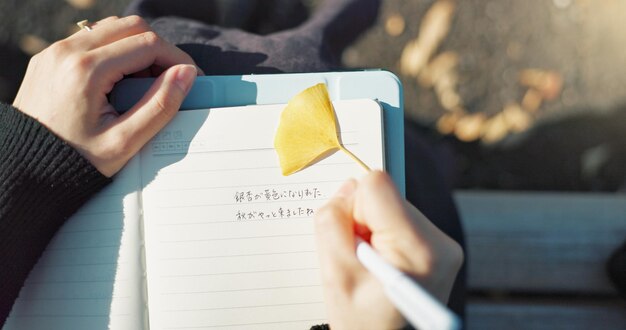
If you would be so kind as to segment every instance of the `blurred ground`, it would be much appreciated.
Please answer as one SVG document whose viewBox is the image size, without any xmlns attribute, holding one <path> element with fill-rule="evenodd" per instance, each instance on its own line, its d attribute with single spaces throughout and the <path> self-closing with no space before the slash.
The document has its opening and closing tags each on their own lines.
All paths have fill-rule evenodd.
<svg viewBox="0 0 626 330">
<path fill-rule="evenodd" d="M 626 83 L 626 56 L 621 47 L 626 41 L 626 21 L 621 17 L 626 11 L 626 2 L 617 0 L 599 1 L 575 0 L 540 0 L 518 1 L 510 0 L 418 1 L 386 0 L 383 6 L 378 25 L 343 55 L 346 64 L 353 67 L 384 67 L 399 74 L 404 84 L 407 116 L 424 125 L 440 130 L 457 153 L 458 170 L 455 187 L 549 190 L 623 190 L 626 165 L 626 133 L 622 127 L 626 119 L 626 93 L 623 88 Z M 406 45 L 427 29 L 431 33 L 420 39 L 432 39 L 438 24 L 445 20 L 441 12 L 424 25 L 426 13 L 438 3 L 455 3 L 448 32 L 432 56 L 448 52 L 458 56 L 458 63 L 451 74 L 459 101 L 458 111 L 446 105 L 437 86 L 427 88 L 402 68 L 399 59 Z M 561 86 L 547 86 L 551 100 L 538 98 L 531 88 L 520 81 L 520 74 L 529 73 L 528 69 L 549 74 L 561 80 Z M 404 21 L 405 28 L 396 36 L 390 35 L 389 22 L 397 17 Z"/>
<path fill-rule="evenodd" d="M 475 188 L 563 190 L 622 190 L 626 171 L 626 130 L 622 129 L 626 100 L 626 56 L 621 47 L 626 43 L 626 20 L 621 19 L 626 10 L 626 2 L 619 0 L 592 1 L 588 0 L 467 0 L 463 1 L 439 0 L 385 0 L 382 6 L 378 24 L 344 53 L 344 63 L 350 68 L 383 68 L 395 73 L 404 81 L 407 116 L 429 135 L 439 147 L 453 149 L 454 159 L 459 165 L 452 175 L 456 187 Z M 120 15 L 128 0 L 0 0 L 0 100 L 11 101 L 29 55 L 76 30 L 74 22 L 84 19 L 94 20 L 111 15 Z M 428 54 L 418 70 L 400 64 L 403 51 L 410 60 L 424 56 L 424 48 Z M 307 0 L 304 5 L 312 9 L 318 0 Z M 412 43 L 421 49 L 404 51 Z M 426 14 L 439 5 L 439 11 Z"/>
<path fill-rule="evenodd" d="M 549 116 L 575 108 L 608 109 L 626 100 L 626 94 L 623 87 L 626 83 L 626 54 L 619 45 L 626 44 L 626 21 L 622 18 L 626 10 L 626 2 L 618 0 L 599 1 L 571 0 L 530 0 L 526 1 L 502 0 L 487 1 L 481 0 L 467 0 L 458 2 L 449 34 L 440 49 L 457 52 L 460 56 L 460 93 L 470 112 L 485 112 L 490 115 L 498 112 L 509 102 L 522 100 L 524 91 L 518 83 L 518 72 L 527 68 L 536 68 L 555 71 L 561 74 L 564 80 L 564 91 L 557 100 L 542 105 L 540 117 Z M 383 67 L 399 73 L 398 59 L 404 45 L 418 34 L 422 16 L 434 1 L 416 1 L 386 0 L 381 15 L 381 23 L 369 32 L 344 58 L 351 66 Z M 404 79 L 407 107 L 411 115 L 424 120 L 434 120 L 442 114 L 433 91 L 419 89 L 415 79 Z M 401 15 L 406 22 L 406 29 L 398 37 L 390 37 L 385 31 L 383 22 L 395 13 Z"/>
</svg>

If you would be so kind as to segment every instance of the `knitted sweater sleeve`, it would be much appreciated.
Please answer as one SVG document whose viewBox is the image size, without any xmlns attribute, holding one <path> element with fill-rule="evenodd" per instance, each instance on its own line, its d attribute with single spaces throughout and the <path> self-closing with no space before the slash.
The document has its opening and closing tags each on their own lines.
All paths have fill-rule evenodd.
<svg viewBox="0 0 626 330">
<path fill-rule="evenodd" d="M 4 323 L 21 288 L 30 271 L 59 227 L 91 197 L 112 180 L 104 176 L 74 149 L 57 137 L 37 121 L 8 105 L 0 104 L 0 326 Z"/>
</svg>

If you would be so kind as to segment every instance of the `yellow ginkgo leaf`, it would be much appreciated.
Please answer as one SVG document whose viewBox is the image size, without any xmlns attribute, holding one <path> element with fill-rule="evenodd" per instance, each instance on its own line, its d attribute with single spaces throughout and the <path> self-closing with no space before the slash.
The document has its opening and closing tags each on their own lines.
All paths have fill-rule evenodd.
<svg viewBox="0 0 626 330">
<path fill-rule="evenodd" d="M 325 84 L 318 84 L 303 91 L 291 99 L 282 113 L 276 134 L 274 144 L 279 160 L 283 175 L 291 175 L 336 150 L 343 150 L 360 164 L 369 170 L 369 168 L 339 143 L 335 114 Z"/>
</svg>

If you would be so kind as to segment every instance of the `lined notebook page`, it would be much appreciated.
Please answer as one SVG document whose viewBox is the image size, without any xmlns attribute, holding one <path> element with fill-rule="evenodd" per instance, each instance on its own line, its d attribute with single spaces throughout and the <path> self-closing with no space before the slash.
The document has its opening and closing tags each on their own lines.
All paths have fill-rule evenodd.
<svg viewBox="0 0 626 330">
<path fill-rule="evenodd" d="M 3 329 L 140 329 L 144 327 L 145 302 L 142 295 L 143 275 L 140 246 L 141 242 L 139 198 L 139 162 L 135 158 L 116 177 L 114 182 L 86 204 L 58 231 L 25 283 Z"/>
<path fill-rule="evenodd" d="M 316 209 L 330 197 L 347 178 L 363 176 L 364 170 L 346 155 L 338 152 L 305 170 L 288 177 L 282 176 L 272 144 L 282 105 L 183 111 L 142 151 L 141 158 L 144 179 L 143 202 L 150 329 L 307 329 L 312 325 L 325 322 L 325 310 L 319 276 L 312 217 Z M 382 116 L 380 105 L 371 99 L 335 102 L 344 145 L 372 168 L 383 168 Z"/>
</svg>

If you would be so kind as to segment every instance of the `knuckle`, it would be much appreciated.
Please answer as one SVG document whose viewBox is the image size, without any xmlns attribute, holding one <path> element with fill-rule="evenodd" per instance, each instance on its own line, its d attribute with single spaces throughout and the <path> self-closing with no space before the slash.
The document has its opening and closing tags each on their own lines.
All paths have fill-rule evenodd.
<svg viewBox="0 0 626 330">
<path fill-rule="evenodd" d="M 159 113 L 165 112 L 167 111 L 167 107 L 164 101 L 164 100 L 159 97 L 156 97 L 152 100 L 154 100 L 154 110 L 158 112 Z"/>
<path fill-rule="evenodd" d="M 145 32 L 140 35 L 142 39 L 144 46 L 149 47 L 155 47 L 159 45 L 161 41 L 160 37 L 154 32 L 152 31 L 149 31 Z"/>
<path fill-rule="evenodd" d="M 166 97 L 160 97 L 158 96 L 153 98 L 153 105 L 154 103 L 153 111 L 156 111 L 158 116 L 161 116 L 167 119 L 171 118 L 176 112 L 177 108 L 173 103 L 173 99 Z"/>
<path fill-rule="evenodd" d="M 144 19 L 139 16 L 135 15 L 130 15 L 132 16 L 125 17 L 124 19 L 129 28 L 138 29 L 136 30 L 143 31 L 147 31 L 151 30 L 149 25 Z"/>
<path fill-rule="evenodd" d="M 74 69 L 78 70 L 79 72 L 83 72 L 91 70 L 95 65 L 95 60 L 94 56 L 88 53 L 83 53 L 72 57 L 72 60 Z"/>
<path fill-rule="evenodd" d="M 41 52 L 31 56 L 31 57 L 29 61 L 29 66 L 33 66 L 37 64 L 41 59 L 42 54 Z"/>
<path fill-rule="evenodd" d="M 45 51 L 45 53 L 50 55 L 56 58 L 63 57 L 64 57 L 69 53 L 71 46 L 70 48 L 70 43 L 66 40 L 65 39 L 56 42 L 49 46 Z"/>
</svg>

